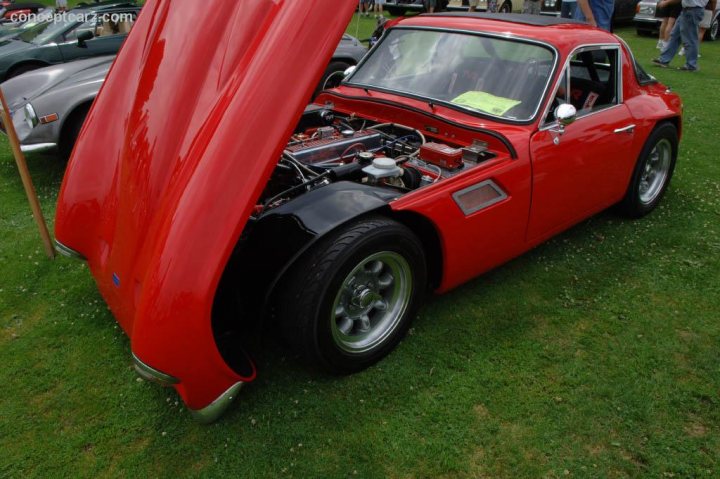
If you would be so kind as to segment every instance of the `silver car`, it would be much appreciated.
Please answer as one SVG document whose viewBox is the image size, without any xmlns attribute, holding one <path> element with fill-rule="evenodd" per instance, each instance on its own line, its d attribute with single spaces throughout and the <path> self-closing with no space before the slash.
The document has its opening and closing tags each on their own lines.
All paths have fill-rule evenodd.
<svg viewBox="0 0 720 479">
<path fill-rule="evenodd" d="M 661 21 L 662 20 L 656 17 L 656 12 L 658 0 L 641 0 L 637 5 L 636 10 L 636 14 L 633 19 L 636 29 L 638 35 L 657 35 Z M 720 2 L 713 13 L 713 19 L 710 28 L 706 31 L 704 39 L 712 41 L 717 39 L 720 19 Z"/>
<path fill-rule="evenodd" d="M 63 64 L 35 70 L 9 80 L 1 85 L 13 117 L 13 123 L 20 139 L 22 150 L 26 152 L 53 149 L 57 147 L 63 156 L 69 156 L 88 111 L 100 88 L 115 57 L 105 56 Z"/>
<path fill-rule="evenodd" d="M 89 110 L 103 83 L 115 56 L 105 56 L 65 63 L 32 71 L 4 82 L 1 86 L 6 98 L 13 117 L 13 123 L 20 139 L 22 150 L 26 152 L 50 150 L 57 149 L 62 156 L 69 157 L 81 127 Z M 366 47 L 351 35 L 344 35 L 315 93 L 323 88 L 336 86 L 343 78 L 341 73 L 351 66 L 357 64 L 367 51 Z"/>
</svg>

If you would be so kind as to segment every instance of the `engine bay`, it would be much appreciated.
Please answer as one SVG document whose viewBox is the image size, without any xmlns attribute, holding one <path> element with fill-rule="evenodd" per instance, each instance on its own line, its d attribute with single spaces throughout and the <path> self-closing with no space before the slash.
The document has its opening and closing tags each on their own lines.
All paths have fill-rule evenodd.
<svg viewBox="0 0 720 479">
<path fill-rule="evenodd" d="M 379 187 L 391 188 L 401 193 L 414 191 L 455 175 L 495 157 L 484 141 L 476 140 L 465 146 L 428 139 L 422 132 L 412 127 L 395 123 L 379 123 L 354 115 L 339 114 L 331 109 L 317 105 L 309 105 L 294 133 L 290 139 L 256 208 L 255 216 L 277 207 L 306 192 L 337 181 L 351 181 Z"/>
</svg>

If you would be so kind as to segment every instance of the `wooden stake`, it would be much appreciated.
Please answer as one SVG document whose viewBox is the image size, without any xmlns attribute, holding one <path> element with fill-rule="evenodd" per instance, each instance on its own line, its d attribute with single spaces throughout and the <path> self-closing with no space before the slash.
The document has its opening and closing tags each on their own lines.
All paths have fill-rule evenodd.
<svg viewBox="0 0 720 479">
<path fill-rule="evenodd" d="M 25 157 L 21 149 L 20 142 L 15 129 L 5 97 L 0 87 L 0 100 L 2 108 L 2 119 L 16 162 L 29 203 L 35 220 L 38 226 L 45 249 L 46 253 L 51 260 L 55 258 L 56 252 L 46 223 L 42 212 L 35 188 L 32 181 Z"/>
</svg>

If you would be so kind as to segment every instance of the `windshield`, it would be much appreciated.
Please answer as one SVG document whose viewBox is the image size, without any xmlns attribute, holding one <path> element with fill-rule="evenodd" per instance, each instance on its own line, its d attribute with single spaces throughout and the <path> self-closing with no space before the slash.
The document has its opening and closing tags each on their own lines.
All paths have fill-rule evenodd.
<svg viewBox="0 0 720 479">
<path fill-rule="evenodd" d="M 43 45 L 55 39 L 57 36 L 78 22 L 72 21 L 48 21 L 37 25 L 20 34 L 18 38 L 23 41 L 37 45 Z"/>
<path fill-rule="evenodd" d="M 396 29 L 387 32 L 386 36 L 376 49 L 348 80 L 349 84 L 372 88 L 385 89 L 455 106 L 493 116 L 511 120 L 530 120 L 535 116 L 552 73 L 555 61 L 555 54 L 550 48 L 513 39 L 497 38 L 471 34 L 424 30 Z"/>
</svg>

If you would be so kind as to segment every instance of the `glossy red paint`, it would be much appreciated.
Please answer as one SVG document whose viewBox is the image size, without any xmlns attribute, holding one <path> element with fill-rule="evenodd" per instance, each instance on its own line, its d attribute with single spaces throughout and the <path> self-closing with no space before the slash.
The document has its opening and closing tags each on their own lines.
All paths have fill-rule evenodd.
<svg viewBox="0 0 720 479">
<path fill-rule="evenodd" d="M 215 291 L 229 256 L 262 189 L 282 149 L 342 35 L 356 2 L 352 0 L 317 0 L 309 3 L 286 0 L 255 0 L 238 9 L 236 0 L 217 0 L 217 8 L 210 10 L 200 2 L 189 2 L 177 9 L 168 1 L 150 0 L 145 6 L 88 117 L 68 167 L 59 200 L 56 224 L 57 239 L 86 257 L 103 296 L 131 340 L 132 349 L 139 359 L 156 369 L 180 379 L 177 390 L 191 409 L 204 408 L 235 383 L 254 379 L 254 368 L 242 376 L 225 364 L 216 347 L 209 320 Z M 199 24 L 204 26 L 200 37 L 194 34 Z"/>
<path fill-rule="evenodd" d="M 237 10 L 235 0 L 217 0 L 230 17 L 219 16 L 194 3 L 174 10 L 167 1 L 150 0 L 125 44 L 85 124 L 63 183 L 56 221 L 57 240 L 86 257 L 103 296 L 131 340 L 132 351 L 147 365 L 179 379 L 177 390 L 192 410 L 207 407 L 234 383 L 255 378 L 253 367 L 241 375 L 224 362 L 214 341 L 210 321 L 212 302 L 226 263 L 290 135 L 356 5 L 355 0 L 302 2 L 287 0 L 257 0 Z M 496 158 L 456 176 L 405 195 L 390 204 L 393 211 L 418 214 L 433 224 L 441 243 L 442 271 L 438 292 L 445 291 L 524 252 L 550 236 L 619 200 L 627 187 L 635 159 L 657 120 L 680 117 L 680 99 L 659 85 L 639 86 L 628 53 L 623 48 L 623 104 L 573 124 L 557 146 L 539 118 L 528 124 L 511 124 L 392 94 L 344 86 L 318 96 L 317 103 L 331 102 L 337 112 L 356 113 L 370 120 L 414 125 L 429 131 L 428 138 L 451 145 L 469 145 L 475 138 L 487 141 Z M 487 32 L 536 40 L 554 46 L 562 66 L 575 47 L 585 44 L 619 44 L 614 35 L 581 25 L 533 26 L 492 20 L 439 16 L 419 16 L 397 22 L 399 26 Z M 453 193 L 490 178 L 508 194 L 508 199 L 466 217 L 451 197 Z M 620 138 L 620 149 L 613 130 L 630 122 L 636 125 L 635 133 Z M 187 34 L 198 24 L 206 25 L 202 40 Z M 482 130 L 500 132 L 511 146 Z M 551 92 L 559 80 L 559 67 L 551 81 Z M 588 149 L 588 137 L 596 149 Z"/>
</svg>

